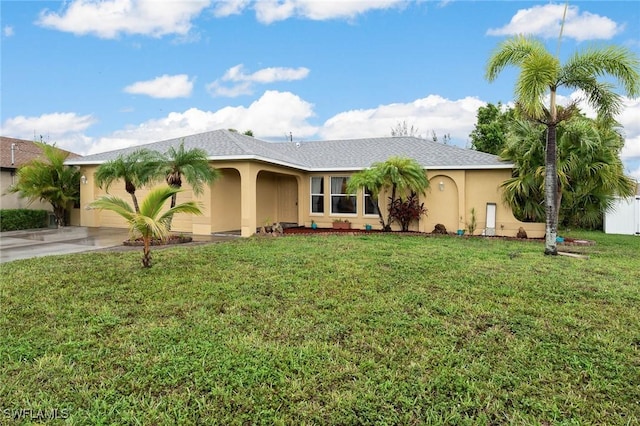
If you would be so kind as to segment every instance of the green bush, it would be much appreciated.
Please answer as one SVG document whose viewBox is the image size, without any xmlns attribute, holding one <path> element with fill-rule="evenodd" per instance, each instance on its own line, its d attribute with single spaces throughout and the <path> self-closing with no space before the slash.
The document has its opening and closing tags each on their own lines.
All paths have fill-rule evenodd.
<svg viewBox="0 0 640 426">
<path fill-rule="evenodd" d="M 0 232 L 26 229 L 43 228 L 48 227 L 48 220 L 49 212 L 45 210 L 13 209 L 4 209 L 0 211 Z"/>
</svg>

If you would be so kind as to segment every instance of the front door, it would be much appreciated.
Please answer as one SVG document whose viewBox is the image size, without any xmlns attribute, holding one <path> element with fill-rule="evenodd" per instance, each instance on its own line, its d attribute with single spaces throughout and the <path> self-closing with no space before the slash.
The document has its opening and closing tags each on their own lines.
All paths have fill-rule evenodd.
<svg viewBox="0 0 640 426">
<path fill-rule="evenodd" d="M 298 187 L 296 178 L 289 176 L 278 176 L 278 221 L 288 223 L 298 223 Z"/>
</svg>

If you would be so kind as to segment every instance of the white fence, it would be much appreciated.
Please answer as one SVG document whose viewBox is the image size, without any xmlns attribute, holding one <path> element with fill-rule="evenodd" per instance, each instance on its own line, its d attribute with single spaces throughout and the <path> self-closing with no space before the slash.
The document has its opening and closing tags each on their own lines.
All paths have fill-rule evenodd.
<svg viewBox="0 0 640 426">
<path fill-rule="evenodd" d="M 617 199 L 612 209 L 605 213 L 604 224 L 604 232 L 608 234 L 640 235 L 640 194 L 633 197 Z"/>
</svg>

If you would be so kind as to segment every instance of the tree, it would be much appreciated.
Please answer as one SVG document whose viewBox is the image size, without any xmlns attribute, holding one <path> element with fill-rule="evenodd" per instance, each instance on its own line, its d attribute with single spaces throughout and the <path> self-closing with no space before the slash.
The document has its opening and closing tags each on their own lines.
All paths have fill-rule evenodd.
<svg viewBox="0 0 640 426">
<path fill-rule="evenodd" d="M 640 85 L 639 60 L 630 50 L 616 46 L 588 50 L 573 54 L 563 66 L 556 57 L 547 51 L 541 42 L 518 35 L 500 44 L 487 63 L 486 78 L 490 81 L 494 81 L 502 70 L 508 66 L 514 66 L 520 69 L 515 88 L 517 106 L 527 117 L 543 123 L 546 127 L 545 170 L 544 184 L 546 227 L 545 254 L 557 255 L 556 243 L 558 220 L 557 202 L 560 191 L 558 184 L 558 172 L 556 166 L 556 136 L 558 124 L 572 116 L 576 110 L 574 103 L 559 113 L 556 103 L 557 91 L 561 88 L 582 90 L 585 94 L 588 104 L 595 109 L 601 118 L 614 117 L 622 107 L 621 97 L 613 91 L 613 87 L 608 81 L 598 81 L 599 77 L 610 76 L 620 84 L 628 96 L 633 97 L 640 93 Z M 549 92 L 549 108 L 545 107 L 543 98 Z"/>
<path fill-rule="evenodd" d="M 181 190 L 164 186 L 153 189 L 143 200 L 139 211 L 134 211 L 128 203 L 121 198 L 109 195 L 101 197 L 90 204 L 90 208 L 110 210 L 122 216 L 128 223 L 132 236 L 141 236 L 143 240 L 143 254 L 142 261 L 143 267 L 151 267 L 151 254 L 150 247 L 153 239 L 166 239 L 170 231 L 169 225 L 171 217 L 178 213 L 198 214 L 202 213 L 198 205 L 192 201 L 183 203 L 163 211 L 164 203 Z"/>
<path fill-rule="evenodd" d="M 449 133 L 445 134 L 444 133 L 442 143 L 446 145 L 448 145 L 451 140 L 451 137 Z M 431 133 L 433 142 L 438 142 L 439 140 L 439 138 L 436 132 L 432 130 Z"/>
<path fill-rule="evenodd" d="M 557 131 L 557 163 L 559 191 L 556 208 L 559 213 L 559 223 L 565 226 L 577 226 L 597 229 L 601 225 L 603 212 L 610 208 L 615 196 L 632 196 L 635 190 L 634 180 L 624 175 L 624 168 L 619 155 L 625 141 L 616 128 L 617 124 L 609 119 L 599 119 L 593 120 L 577 114 L 569 120 L 559 124 Z M 501 155 L 503 159 L 515 163 L 514 176 L 503 183 L 505 200 L 512 208 L 516 217 L 525 220 L 539 221 L 544 219 L 544 143 L 545 125 L 524 120 L 518 120 L 513 123 L 507 139 L 507 144 Z"/>
<path fill-rule="evenodd" d="M 392 157 L 384 162 L 375 163 L 369 168 L 356 173 L 350 177 L 346 191 L 355 192 L 359 189 L 364 189 L 370 191 L 372 199 L 376 202 L 380 222 L 384 231 L 390 231 L 392 218 L 390 208 L 386 221 L 380 208 L 379 201 L 380 192 L 386 191 L 390 193 L 389 206 L 393 205 L 397 198 L 403 199 L 403 196 L 409 196 L 414 193 L 423 193 L 430 186 L 424 169 L 416 160 L 403 157 Z"/>
<path fill-rule="evenodd" d="M 413 125 L 409 128 L 406 121 L 397 122 L 396 126 L 391 129 L 391 136 L 394 137 L 404 136 L 408 136 L 415 137 L 418 133 L 418 128 Z"/>
<path fill-rule="evenodd" d="M 137 189 L 150 183 L 154 180 L 157 173 L 159 162 L 158 154 L 156 152 L 143 148 L 126 155 L 120 155 L 115 159 L 104 163 L 99 166 L 95 174 L 95 179 L 99 187 L 108 191 L 110 186 L 116 181 L 123 179 L 125 184 L 125 189 L 131 196 L 136 213 L 140 211 L 137 198 L 135 193 Z"/>
<path fill-rule="evenodd" d="M 500 102 L 496 105 L 490 103 L 485 106 L 479 108 L 477 114 L 477 122 L 470 136 L 472 143 L 472 149 L 483 152 L 489 153 L 498 156 L 505 146 L 505 140 L 508 128 L 509 122 L 514 119 L 514 108 L 504 108 Z"/>
<path fill-rule="evenodd" d="M 160 158 L 160 173 L 164 176 L 167 183 L 171 188 L 181 189 L 182 185 L 182 177 L 192 187 L 194 194 L 198 195 L 202 193 L 205 184 L 210 184 L 220 176 L 220 172 L 210 166 L 206 151 L 196 148 L 185 150 L 183 140 L 177 148 L 171 146 L 164 155 Z M 175 207 L 177 199 L 177 192 L 171 197 L 171 208 Z"/>
<path fill-rule="evenodd" d="M 34 142 L 42 151 L 45 159 L 35 159 L 19 168 L 17 172 L 17 182 L 9 188 L 9 192 L 18 193 L 32 202 L 38 200 L 50 203 L 53 209 L 57 225 L 66 226 L 66 213 L 72 203 L 79 201 L 80 195 L 80 172 L 77 167 L 63 165 L 69 153 L 42 142 Z"/>
</svg>

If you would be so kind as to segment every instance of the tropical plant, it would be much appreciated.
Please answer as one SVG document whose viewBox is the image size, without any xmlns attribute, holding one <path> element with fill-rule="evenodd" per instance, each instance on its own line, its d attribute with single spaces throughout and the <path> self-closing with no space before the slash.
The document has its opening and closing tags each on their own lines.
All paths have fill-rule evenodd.
<svg viewBox="0 0 640 426">
<path fill-rule="evenodd" d="M 635 188 L 634 180 L 624 175 L 624 168 L 619 155 L 624 143 L 624 139 L 617 128 L 617 124 L 610 119 L 591 119 L 578 115 L 559 125 L 557 131 L 557 162 L 559 193 L 558 198 L 559 223 L 565 226 L 577 226 L 587 228 L 600 228 L 602 221 L 602 214 L 611 206 L 615 196 L 625 197 L 633 195 Z M 514 176 L 503 183 L 505 200 L 512 208 L 516 217 L 525 220 L 540 221 L 544 219 L 544 125 L 520 120 L 513 123 L 510 130 L 507 145 L 501 155 L 503 159 L 515 163 Z"/>
<path fill-rule="evenodd" d="M 180 144 L 177 148 L 172 145 L 160 159 L 160 171 L 169 186 L 177 189 L 181 189 L 183 182 L 183 178 L 192 187 L 194 194 L 198 195 L 202 193 L 205 184 L 209 184 L 218 178 L 220 174 L 218 170 L 211 167 L 205 151 L 199 148 L 185 149 L 183 140 Z M 175 193 L 171 200 L 171 207 L 175 207 L 177 199 Z"/>
<path fill-rule="evenodd" d="M 558 110 L 556 98 L 558 89 L 565 88 L 584 92 L 588 104 L 603 118 L 613 117 L 621 111 L 622 101 L 609 81 L 600 81 L 601 77 L 610 76 L 620 84 L 628 96 L 634 97 L 640 93 L 639 59 L 629 49 L 616 46 L 590 49 L 573 54 L 563 66 L 559 59 L 546 50 L 543 44 L 539 41 L 522 36 L 518 36 L 502 42 L 487 62 L 486 77 L 489 81 L 494 81 L 502 70 L 510 65 L 521 69 L 514 89 L 518 108 L 527 117 L 543 123 L 546 127 L 545 172 L 544 184 L 546 228 L 545 254 L 557 255 L 556 238 L 557 234 L 559 198 L 558 171 L 556 167 L 556 136 L 558 124 L 572 116 L 577 110 L 575 102 L 562 111 Z M 544 97 L 549 94 L 549 108 L 544 106 Z"/>
<path fill-rule="evenodd" d="M 163 186 L 151 190 L 143 200 L 139 211 L 134 211 L 126 201 L 118 197 L 109 195 L 101 197 L 90 204 L 90 208 L 112 211 L 120 215 L 128 222 L 130 232 L 132 238 L 142 237 L 143 243 L 143 252 L 142 263 L 143 267 L 151 267 L 151 254 L 150 247 L 153 239 L 163 240 L 169 236 L 170 229 L 169 224 L 171 217 L 178 213 L 185 213 L 198 215 L 202 213 L 197 203 L 192 201 L 183 203 L 163 211 L 165 202 L 174 195 L 182 190 Z"/>
<path fill-rule="evenodd" d="M 130 194 L 133 202 L 134 208 L 136 212 L 140 212 L 138 201 L 135 193 L 137 189 L 154 181 L 158 166 L 158 156 L 156 152 L 142 148 L 125 155 L 121 155 L 114 159 L 101 164 L 98 168 L 95 174 L 95 180 L 99 187 L 104 189 L 108 192 L 110 186 L 115 182 L 120 180 L 124 180 L 126 192 Z"/>
<path fill-rule="evenodd" d="M 58 226 L 66 226 L 66 212 L 80 197 L 80 172 L 78 167 L 65 165 L 64 163 L 70 152 L 61 150 L 56 147 L 42 142 L 34 142 L 42 151 L 44 158 L 32 160 L 18 169 L 16 183 L 7 190 L 13 193 L 19 193 L 21 197 L 27 198 L 32 202 L 38 200 L 51 203 Z"/>
<path fill-rule="evenodd" d="M 355 192 L 359 189 L 365 189 L 369 191 L 376 204 L 379 218 L 383 230 L 390 231 L 392 218 L 389 210 L 386 221 L 379 206 L 379 196 L 382 191 L 390 192 L 389 205 L 393 205 L 397 198 L 402 198 L 413 193 L 424 194 L 429 185 L 425 170 L 416 160 L 404 157 L 392 157 L 384 162 L 375 163 L 369 168 L 356 173 L 350 177 L 347 186 L 348 192 Z"/>
<path fill-rule="evenodd" d="M 419 220 L 421 216 L 427 213 L 424 203 L 420 203 L 417 194 L 412 193 L 404 200 L 399 198 L 390 203 L 389 212 L 392 219 L 400 223 L 402 232 L 405 232 L 409 230 L 409 225 L 413 222 Z"/>
<path fill-rule="evenodd" d="M 471 217 L 470 215 L 470 222 L 467 223 L 467 229 L 470 235 L 473 235 L 476 229 L 477 225 L 477 223 L 476 212 L 475 207 L 470 210 Z"/>
</svg>

